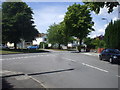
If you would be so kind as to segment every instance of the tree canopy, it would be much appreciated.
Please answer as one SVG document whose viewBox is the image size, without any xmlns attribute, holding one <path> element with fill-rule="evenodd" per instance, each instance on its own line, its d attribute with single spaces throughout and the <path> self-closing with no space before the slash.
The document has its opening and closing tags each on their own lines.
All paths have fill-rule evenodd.
<svg viewBox="0 0 120 90">
<path fill-rule="evenodd" d="M 48 42 L 54 45 L 54 44 L 58 44 L 58 48 L 60 49 L 60 46 L 61 44 L 66 45 L 69 43 L 67 42 L 72 42 L 72 40 L 73 38 L 67 35 L 64 31 L 65 31 L 65 27 L 64 22 L 59 23 L 61 24 L 54 24 L 48 27 L 50 28 L 47 30 L 48 35 L 47 33 L 48 41 Z"/>
<path fill-rule="evenodd" d="M 30 7 L 28 7 L 28 5 L 26 3 L 22 2 L 5 2 L 3 3 L 2 4 L 2 17 L 3 15 L 2 20 L 2 36 L 3 42 L 8 42 L 8 41 L 15 44 L 15 48 L 16 47 L 16 43 L 20 42 L 21 38 L 22 39 L 29 41 L 33 40 L 36 36 L 37 36 L 38 32 L 34 25 L 33 26 L 34 22 L 32 16 L 33 13 Z"/>
<path fill-rule="evenodd" d="M 120 49 L 120 20 L 116 20 L 118 21 L 113 21 L 115 22 L 111 21 L 105 30 L 105 37 L 106 47 L 109 48 L 113 48 Z"/>
<path fill-rule="evenodd" d="M 70 36 L 74 36 L 78 38 L 79 40 L 80 38 L 80 44 L 81 46 L 82 39 L 86 37 L 89 33 L 90 32 L 95 30 L 91 27 L 94 25 L 94 21 L 93 23 L 92 18 L 90 12 L 90 10 L 86 7 L 88 6 L 84 5 L 77 4 L 76 3 L 74 4 L 73 5 L 68 7 L 67 9 L 68 11 L 66 13 L 64 20 L 66 27 L 66 31 Z"/>
<path fill-rule="evenodd" d="M 83 1 L 86 5 L 87 6 L 93 11 L 97 14 L 100 12 L 101 8 L 105 8 L 104 7 L 108 8 L 108 13 L 111 13 L 113 10 L 115 6 L 116 8 L 119 4 L 120 6 L 119 2 L 115 1 L 117 2 L 85 2 Z"/>
</svg>

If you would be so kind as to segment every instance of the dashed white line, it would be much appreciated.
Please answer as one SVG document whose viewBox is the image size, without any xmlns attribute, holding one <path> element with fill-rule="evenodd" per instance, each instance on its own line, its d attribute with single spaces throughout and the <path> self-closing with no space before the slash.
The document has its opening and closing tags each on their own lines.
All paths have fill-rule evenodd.
<svg viewBox="0 0 120 90">
<path fill-rule="evenodd" d="M 50 56 L 48 55 L 34 55 L 36 56 L 31 56 L 19 57 L 12 58 L 0 59 L 1 60 L 10 60 L 19 59 L 28 58 L 41 56 Z"/>
<path fill-rule="evenodd" d="M 83 65 L 96 69 L 104 72 L 108 72 L 108 71 L 94 66 L 88 64 L 82 63 Z"/>
<path fill-rule="evenodd" d="M 73 62 L 75 62 L 77 61 L 67 58 L 62 58 Z"/>
<path fill-rule="evenodd" d="M 88 64 L 82 63 L 82 65 L 90 67 L 104 72 L 108 72 L 108 71 L 94 66 Z M 67 58 L 62 58 L 73 62 L 75 62 L 77 61 Z"/>
<path fill-rule="evenodd" d="M 119 75 L 115 75 L 118 77 L 120 77 Z"/>
</svg>

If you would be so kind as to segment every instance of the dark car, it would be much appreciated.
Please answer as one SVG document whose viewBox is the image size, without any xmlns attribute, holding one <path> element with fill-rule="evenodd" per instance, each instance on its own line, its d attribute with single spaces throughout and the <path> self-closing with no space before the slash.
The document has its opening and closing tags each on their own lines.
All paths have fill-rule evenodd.
<svg viewBox="0 0 120 90">
<path fill-rule="evenodd" d="M 120 63 L 120 51 L 117 49 L 104 49 L 99 55 L 99 59 L 102 60 L 107 60 L 111 63 Z"/>
</svg>

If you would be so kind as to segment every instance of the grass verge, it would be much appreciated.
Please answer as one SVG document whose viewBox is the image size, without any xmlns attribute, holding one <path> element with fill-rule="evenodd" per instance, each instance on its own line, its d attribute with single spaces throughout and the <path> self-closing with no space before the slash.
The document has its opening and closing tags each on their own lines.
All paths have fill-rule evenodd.
<svg viewBox="0 0 120 90">
<path fill-rule="evenodd" d="M 37 53 L 44 52 L 48 52 L 48 51 L 37 49 L 39 50 L 30 49 L 32 50 L 24 49 L 18 49 L 16 50 L 12 49 L 9 49 L 5 50 L 0 50 L 0 54 L 4 54 L 2 55 L 7 54 L 14 54 L 27 53 Z"/>
</svg>

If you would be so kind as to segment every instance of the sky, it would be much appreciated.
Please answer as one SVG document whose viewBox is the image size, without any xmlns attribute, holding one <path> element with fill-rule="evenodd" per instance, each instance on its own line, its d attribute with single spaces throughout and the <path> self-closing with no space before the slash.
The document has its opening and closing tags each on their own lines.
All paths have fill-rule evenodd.
<svg viewBox="0 0 120 90">
<path fill-rule="evenodd" d="M 68 7 L 73 4 L 76 2 L 74 2 L 26 2 L 27 5 L 32 9 L 34 13 L 33 16 L 36 27 L 40 33 L 47 33 L 47 28 L 48 30 L 49 26 L 55 23 L 57 24 L 61 22 L 64 18 L 65 14 L 67 11 L 67 7 Z M 100 35 L 104 35 L 105 31 L 105 29 L 110 21 L 113 20 L 117 20 L 118 16 L 118 7 L 115 7 L 113 12 L 109 14 L 107 12 L 107 8 L 105 8 L 101 9 L 100 13 L 98 14 L 93 13 L 95 12 L 91 12 L 91 16 L 93 17 L 94 24 L 93 29 L 94 27 L 95 31 L 91 32 L 89 36 L 89 37 L 93 38 Z M 84 4 L 81 2 L 77 2 L 75 3 L 80 4 Z M 106 20 L 102 20 L 102 18 L 106 18 Z"/>
</svg>

